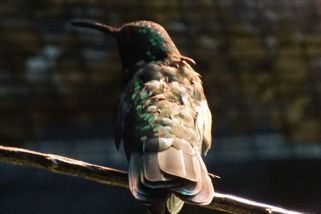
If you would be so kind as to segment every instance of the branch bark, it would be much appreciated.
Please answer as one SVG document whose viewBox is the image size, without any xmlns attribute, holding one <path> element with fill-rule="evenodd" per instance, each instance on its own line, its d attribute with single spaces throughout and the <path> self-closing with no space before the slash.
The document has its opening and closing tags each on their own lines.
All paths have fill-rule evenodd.
<svg viewBox="0 0 321 214">
<path fill-rule="evenodd" d="M 19 148 L 0 146 L 0 161 L 29 167 L 44 169 L 51 172 L 56 173 L 79 177 L 103 184 L 121 187 L 124 188 L 128 188 L 128 177 L 127 172 L 97 165 L 92 164 L 77 160 L 51 154 L 46 154 L 28 150 Z M 215 193 L 214 200 L 208 205 L 202 207 L 208 209 L 215 211 L 219 211 L 231 214 L 302 214 L 302 213 L 286 210 L 281 208 L 260 203 L 234 196 L 220 193 Z"/>
</svg>

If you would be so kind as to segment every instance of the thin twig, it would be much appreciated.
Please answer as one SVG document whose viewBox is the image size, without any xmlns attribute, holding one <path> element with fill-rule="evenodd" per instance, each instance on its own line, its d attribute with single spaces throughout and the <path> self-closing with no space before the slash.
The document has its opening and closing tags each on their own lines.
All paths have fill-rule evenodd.
<svg viewBox="0 0 321 214">
<path fill-rule="evenodd" d="M 0 161 L 24 166 L 44 169 L 51 172 L 73 176 L 79 177 L 100 183 L 119 187 L 128 188 L 128 177 L 127 172 L 92 164 L 77 160 L 51 154 L 46 154 L 28 150 L 19 148 L 0 146 Z M 215 193 L 213 201 L 208 205 L 203 207 L 207 209 L 233 214 L 301 214 L 298 212 L 290 211 L 280 208 L 256 202 L 230 195 L 218 193 Z"/>
</svg>

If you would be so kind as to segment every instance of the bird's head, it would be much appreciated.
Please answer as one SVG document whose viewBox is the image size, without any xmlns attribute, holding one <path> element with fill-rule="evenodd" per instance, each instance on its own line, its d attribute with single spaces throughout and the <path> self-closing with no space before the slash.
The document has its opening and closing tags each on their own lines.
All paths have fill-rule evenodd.
<svg viewBox="0 0 321 214">
<path fill-rule="evenodd" d="M 124 69 L 126 69 L 133 65 L 142 60 L 146 62 L 161 60 L 165 59 L 171 56 L 180 56 L 179 52 L 175 45 L 166 31 L 162 26 L 156 23 L 149 21 L 139 21 L 127 23 L 118 28 L 113 27 L 105 25 L 100 23 L 85 21 L 73 21 L 70 23 L 74 26 L 93 29 L 106 33 L 113 36 L 117 41 L 120 55 L 122 63 Z"/>
</svg>

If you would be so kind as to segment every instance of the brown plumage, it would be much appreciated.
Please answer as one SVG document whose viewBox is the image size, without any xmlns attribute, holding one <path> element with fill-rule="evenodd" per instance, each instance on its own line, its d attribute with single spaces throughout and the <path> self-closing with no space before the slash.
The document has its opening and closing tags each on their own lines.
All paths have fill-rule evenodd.
<svg viewBox="0 0 321 214">
<path fill-rule="evenodd" d="M 119 136 L 124 142 L 125 150 L 129 158 L 130 188 L 135 198 L 142 201 L 145 205 L 153 207 L 155 202 L 166 201 L 172 193 L 185 202 L 205 205 L 211 202 L 213 195 L 213 187 L 205 166 L 201 157 L 201 152 L 207 153 L 211 143 L 211 115 L 204 95 L 199 76 L 183 58 L 182 61 L 174 62 L 170 61 L 142 62 L 124 91 L 120 104 L 117 130 Z"/>
<path fill-rule="evenodd" d="M 212 120 L 210 111 L 207 104 L 199 74 L 194 71 L 190 64 L 194 60 L 181 55 L 165 30 L 158 24 L 146 21 L 142 21 L 125 24 L 120 28 L 114 28 L 95 23 L 77 21 L 72 24 L 77 26 L 95 28 L 112 34 L 117 40 L 119 47 L 123 68 L 124 82 L 123 91 L 117 113 L 116 136 L 116 146 L 123 142 L 129 164 L 129 185 L 133 196 L 144 204 L 150 213 L 157 214 L 169 213 L 174 214 L 179 212 L 184 202 L 203 205 L 210 203 L 213 197 L 214 190 L 205 165 L 200 154 L 207 152 L 211 145 L 211 128 Z"/>
</svg>

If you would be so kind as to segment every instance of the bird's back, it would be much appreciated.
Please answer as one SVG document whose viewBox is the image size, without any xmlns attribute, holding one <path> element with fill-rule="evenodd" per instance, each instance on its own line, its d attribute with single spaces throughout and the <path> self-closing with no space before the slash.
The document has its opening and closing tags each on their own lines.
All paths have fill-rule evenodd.
<svg viewBox="0 0 321 214">
<path fill-rule="evenodd" d="M 146 205 L 152 206 L 160 201 L 168 200 L 167 206 L 174 213 L 180 209 L 182 205 L 176 197 L 188 202 L 198 204 L 208 204 L 212 199 L 214 190 L 201 156 L 201 152 L 209 149 L 211 141 L 211 115 L 208 108 L 199 76 L 185 61 L 170 62 L 165 60 L 160 62 L 140 63 L 130 69 L 136 69 L 136 71 L 127 71 L 134 73 L 124 90 L 119 107 L 118 124 L 118 132 L 116 140 L 118 144 L 123 140 L 125 149 L 129 162 L 129 172 L 130 188 L 135 198 L 141 201 Z"/>
</svg>

